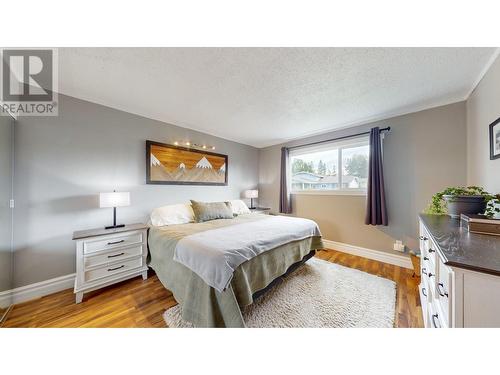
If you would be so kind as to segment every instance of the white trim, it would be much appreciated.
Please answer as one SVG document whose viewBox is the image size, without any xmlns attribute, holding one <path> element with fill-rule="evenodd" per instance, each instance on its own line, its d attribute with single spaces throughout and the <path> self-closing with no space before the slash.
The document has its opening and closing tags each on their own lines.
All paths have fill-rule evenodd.
<svg viewBox="0 0 500 375">
<path fill-rule="evenodd" d="M 337 190 L 321 190 L 317 189 L 319 190 L 301 190 L 291 191 L 292 196 L 293 195 L 339 195 L 362 196 L 366 196 L 367 194 L 367 190 L 365 189 L 355 189 L 347 190 L 349 189 Z"/>
<path fill-rule="evenodd" d="M 75 274 L 70 274 L 36 283 L 5 291 L 0 293 L 0 306 L 11 304 L 15 304 L 42 297 L 54 293 L 67 289 L 74 288 Z"/>
<path fill-rule="evenodd" d="M 75 274 L 71 274 L 9 290 L 0 293 L 0 306 L 7 307 L 11 304 L 16 304 L 41 297 L 67 289 L 74 288 Z M 339 242 L 327 240 L 322 240 L 326 247 L 342 252 L 402 267 L 410 269 L 414 269 L 408 256 L 390 253 L 356 246 Z"/>
<path fill-rule="evenodd" d="M 386 263 L 410 269 L 414 269 L 411 260 L 408 256 L 386 252 L 372 249 L 365 248 L 339 242 L 327 240 L 324 239 L 323 242 L 327 248 L 350 254 Z"/>
<path fill-rule="evenodd" d="M 341 148 L 352 148 L 365 146 L 369 146 L 369 134 L 362 134 L 360 135 L 346 136 L 346 138 L 337 140 L 336 139 L 328 140 L 319 140 L 318 143 L 310 145 L 306 144 L 302 145 L 292 146 L 289 153 L 289 157 L 299 157 L 301 156 L 319 152 L 323 152 L 335 150 Z"/>
<path fill-rule="evenodd" d="M 464 98 L 464 100 L 468 100 L 476 88 L 489 70 L 500 54 L 500 47 L 497 47 L 492 55 L 484 67 L 481 71 L 476 79 L 473 84 L 470 90 Z"/>
<path fill-rule="evenodd" d="M 6 308 L 10 306 L 11 305 L 12 297 L 12 290 L 8 290 L 0 292 L 0 308 Z"/>
</svg>

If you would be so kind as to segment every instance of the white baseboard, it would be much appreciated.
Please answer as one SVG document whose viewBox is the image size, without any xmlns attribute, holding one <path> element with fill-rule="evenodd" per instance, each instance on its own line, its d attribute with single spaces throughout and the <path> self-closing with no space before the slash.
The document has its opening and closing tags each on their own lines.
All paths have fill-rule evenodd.
<svg viewBox="0 0 500 375">
<path fill-rule="evenodd" d="M 44 281 L 13 289 L 8 291 L 0 292 L 0 307 L 6 308 L 11 304 L 15 304 L 38 298 L 73 287 L 74 286 L 75 274 L 71 274 Z M 342 252 L 394 265 L 410 269 L 414 269 L 408 256 L 390 253 L 356 246 L 339 242 L 327 240 L 322 240 L 326 247 Z"/>
<path fill-rule="evenodd" d="M 12 301 L 12 290 L 8 290 L 6 291 L 0 292 L 0 308 L 6 308 L 10 306 Z"/>
<path fill-rule="evenodd" d="M 0 292 L 0 306 L 6 307 L 10 304 L 15 304 L 38 298 L 57 292 L 74 287 L 75 274 L 70 274 L 36 283 L 25 286 L 2 292 Z"/>
<path fill-rule="evenodd" d="M 390 253 L 372 249 L 365 248 L 357 246 L 334 241 L 327 240 L 323 240 L 324 244 L 327 248 L 354 255 L 378 261 L 402 267 L 410 269 L 414 269 L 411 260 L 408 255 Z"/>
</svg>

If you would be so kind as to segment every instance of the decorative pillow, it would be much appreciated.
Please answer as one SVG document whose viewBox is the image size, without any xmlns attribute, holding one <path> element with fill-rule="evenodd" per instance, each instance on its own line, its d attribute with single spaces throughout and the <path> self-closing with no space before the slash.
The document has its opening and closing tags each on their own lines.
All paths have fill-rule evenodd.
<svg viewBox="0 0 500 375">
<path fill-rule="evenodd" d="M 251 213 L 248 207 L 243 200 L 231 200 L 230 203 L 232 208 L 233 214 L 237 216 L 238 215 L 247 214 Z"/>
<path fill-rule="evenodd" d="M 192 208 L 194 212 L 196 222 L 202 222 L 217 219 L 233 219 L 233 213 L 230 202 L 215 202 L 211 203 L 199 202 L 191 200 Z"/>
<path fill-rule="evenodd" d="M 195 216 L 192 208 L 189 203 L 180 204 L 170 205 L 165 206 L 154 209 L 151 214 L 151 224 L 154 226 L 161 226 L 190 223 L 195 221 Z"/>
</svg>

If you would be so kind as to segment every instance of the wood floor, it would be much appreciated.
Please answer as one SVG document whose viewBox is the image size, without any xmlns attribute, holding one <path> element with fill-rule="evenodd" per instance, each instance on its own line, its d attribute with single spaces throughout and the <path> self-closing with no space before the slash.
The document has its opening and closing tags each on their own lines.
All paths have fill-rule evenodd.
<svg viewBox="0 0 500 375">
<path fill-rule="evenodd" d="M 150 273 L 151 277 L 144 281 L 139 277 L 85 295 L 82 304 L 75 304 L 73 291 L 70 289 L 14 306 L 9 313 L 2 327 L 166 327 L 165 323 L 162 317 L 163 312 L 177 303 L 170 292 L 164 288 L 154 273 Z M 396 327 L 423 327 L 422 313 L 418 291 L 419 277 L 413 277 L 413 272 L 407 269 L 331 250 L 320 250 L 316 256 L 322 259 L 393 280 L 397 283 Z"/>
</svg>

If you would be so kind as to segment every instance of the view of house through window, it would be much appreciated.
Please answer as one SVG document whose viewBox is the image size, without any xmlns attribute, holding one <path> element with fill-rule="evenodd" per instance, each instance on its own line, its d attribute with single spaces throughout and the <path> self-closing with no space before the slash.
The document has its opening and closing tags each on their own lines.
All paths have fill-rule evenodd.
<svg viewBox="0 0 500 375">
<path fill-rule="evenodd" d="M 292 192 L 329 190 L 362 191 L 367 189 L 369 146 L 369 142 L 367 138 L 359 139 L 349 141 L 338 142 L 292 150 L 290 154 L 291 182 Z"/>
</svg>

